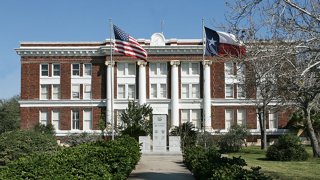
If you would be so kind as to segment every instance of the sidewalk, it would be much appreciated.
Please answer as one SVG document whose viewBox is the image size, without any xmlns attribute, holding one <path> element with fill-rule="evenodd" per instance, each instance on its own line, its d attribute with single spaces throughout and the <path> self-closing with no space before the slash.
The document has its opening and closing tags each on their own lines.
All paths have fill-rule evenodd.
<svg viewBox="0 0 320 180">
<path fill-rule="evenodd" d="M 128 179 L 131 180 L 164 180 L 162 179 L 169 180 L 194 180 L 194 178 L 190 171 L 185 167 L 182 161 L 182 155 L 169 155 L 163 154 L 165 155 L 153 154 L 143 154 L 136 168 L 130 175 Z"/>
</svg>

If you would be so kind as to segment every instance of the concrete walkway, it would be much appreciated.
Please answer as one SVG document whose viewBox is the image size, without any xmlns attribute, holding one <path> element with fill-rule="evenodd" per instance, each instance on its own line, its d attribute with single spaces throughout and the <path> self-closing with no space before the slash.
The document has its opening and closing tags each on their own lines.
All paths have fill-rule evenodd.
<svg viewBox="0 0 320 180">
<path fill-rule="evenodd" d="M 194 178 L 190 171 L 185 167 L 182 161 L 182 155 L 165 155 L 147 154 L 143 154 L 136 168 L 130 175 L 128 179 L 131 180 L 194 180 Z"/>
</svg>

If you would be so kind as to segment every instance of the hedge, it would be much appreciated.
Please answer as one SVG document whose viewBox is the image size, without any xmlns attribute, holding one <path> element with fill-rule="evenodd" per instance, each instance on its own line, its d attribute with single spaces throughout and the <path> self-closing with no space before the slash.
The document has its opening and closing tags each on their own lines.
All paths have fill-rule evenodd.
<svg viewBox="0 0 320 180">
<path fill-rule="evenodd" d="M 28 157 L 21 158 L 18 160 L 9 164 L 8 167 L 0 171 L 0 179 L 126 179 L 138 162 L 141 156 L 138 142 L 129 137 L 120 137 L 114 141 L 104 142 L 101 141 L 88 143 L 73 147 L 66 148 L 60 151 L 53 153 L 34 154 Z"/>
</svg>

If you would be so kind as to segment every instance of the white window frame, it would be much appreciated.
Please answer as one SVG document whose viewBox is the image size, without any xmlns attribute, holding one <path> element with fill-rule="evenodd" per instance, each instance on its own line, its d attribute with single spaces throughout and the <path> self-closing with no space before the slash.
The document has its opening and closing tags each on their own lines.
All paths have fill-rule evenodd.
<svg viewBox="0 0 320 180">
<path fill-rule="evenodd" d="M 136 95 L 136 88 L 135 84 L 127 84 L 127 98 L 130 99 L 135 99 Z M 133 86 L 133 90 L 132 88 Z"/>
<path fill-rule="evenodd" d="M 86 77 L 91 77 L 92 75 L 92 64 L 90 63 L 84 63 L 83 66 L 83 76 Z M 91 68 L 87 69 L 87 67 L 88 66 Z"/>
<path fill-rule="evenodd" d="M 149 63 L 149 76 L 152 77 L 156 76 L 157 77 L 167 76 L 167 63 L 153 62 L 155 63 Z M 163 73 L 162 69 L 166 70 Z"/>
<path fill-rule="evenodd" d="M 81 73 L 80 70 L 81 72 L 80 64 L 78 63 L 72 63 L 71 66 L 71 76 L 74 77 L 80 77 Z M 75 69 L 74 70 L 74 65 L 78 65 L 79 69 Z M 74 71 L 77 70 L 78 71 L 78 75 L 73 73 L 75 72 Z"/>
<path fill-rule="evenodd" d="M 237 109 L 237 124 L 239 125 L 246 126 L 246 110 L 244 109 Z"/>
<path fill-rule="evenodd" d="M 47 84 L 41 84 L 40 87 L 40 100 L 48 100 L 49 98 L 49 85 Z M 42 91 L 44 90 L 43 86 L 44 88 L 45 86 L 46 92 Z M 43 97 L 45 94 L 46 97 L 45 98 Z"/>
<path fill-rule="evenodd" d="M 119 62 L 118 62 L 117 65 L 117 76 L 120 77 L 134 77 L 136 74 L 136 63 Z M 120 73 L 119 68 L 121 66 L 125 67 L 124 68 L 124 72 L 120 74 L 119 71 Z M 133 74 L 129 74 L 130 72 L 129 68 L 132 67 L 132 70 Z"/>
<path fill-rule="evenodd" d="M 93 123 L 93 117 L 92 110 L 90 109 L 84 109 L 83 112 L 83 130 L 92 130 L 93 125 L 92 121 Z"/>
<path fill-rule="evenodd" d="M 269 113 L 268 115 L 269 125 L 269 129 L 278 129 L 278 112 L 275 110 L 271 110 L 267 112 Z M 272 127 L 271 125 L 272 123 Z"/>
<path fill-rule="evenodd" d="M 151 83 L 150 86 L 150 90 L 149 95 L 150 93 L 150 99 L 166 99 L 167 97 L 167 84 L 163 83 Z M 165 88 L 163 92 L 161 87 L 164 86 L 165 86 Z M 155 89 L 153 88 L 154 86 L 155 88 Z M 164 91 L 164 95 L 163 93 Z"/>
<path fill-rule="evenodd" d="M 234 62 L 230 61 L 224 63 L 225 72 L 225 76 L 234 76 L 235 75 L 234 68 Z"/>
<path fill-rule="evenodd" d="M 230 129 L 234 122 L 234 110 L 232 109 L 225 109 L 225 129 L 228 130 Z M 231 114 L 230 120 L 229 117 L 227 117 L 228 112 L 232 113 Z"/>
<path fill-rule="evenodd" d="M 60 111 L 56 110 L 54 110 L 50 113 L 52 113 L 51 116 L 52 114 L 51 118 L 52 116 L 52 124 L 55 129 L 56 130 L 60 130 Z M 55 115 L 56 114 L 58 115 Z M 58 118 L 55 118 L 56 117 Z"/>
<path fill-rule="evenodd" d="M 245 87 L 245 85 L 243 84 L 237 84 L 237 97 L 238 99 L 242 99 L 246 98 Z M 241 91 L 238 90 L 242 89 L 241 90 Z"/>
<path fill-rule="evenodd" d="M 79 100 L 81 98 L 80 93 L 80 86 L 81 88 L 80 84 L 72 84 L 71 87 L 71 99 L 75 100 Z M 74 93 L 78 93 L 78 96 L 80 97 L 76 98 L 74 97 Z M 78 88 L 78 92 L 74 91 L 74 87 L 78 87 L 77 90 Z"/>
<path fill-rule="evenodd" d="M 39 123 L 43 125 L 48 125 L 48 111 L 40 111 L 39 114 L 40 114 L 39 117 Z"/>
<path fill-rule="evenodd" d="M 52 90 L 51 96 L 52 98 L 51 99 L 55 100 L 59 100 L 60 98 L 61 93 L 60 84 L 52 84 L 51 88 Z M 56 93 L 55 90 L 58 90 Z M 55 88 L 58 87 L 57 89 Z"/>
<path fill-rule="evenodd" d="M 181 87 L 181 99 L 199 99 L 200 97 L 200 84 L 182 84 Z M 197 89 L 194 89 L 194 87 L 197 87 Z M 185 92 L 185 87 L 186 89 L 187 92 Z"/>
<path fill-rule="evenodd" d="M 136 88 L 135 84 L 118 84 L 117 89 L 117 99 L 135 99 L 136 97 Z M 120 90 L 119 86 L 124 87 L 124 90 L 123 95 L 125 95 L 120 97 L 119 94 L 120 96 L 119 91 L 120 93 L 119 88 Z M 133 86 L 134 87 L 133 92 L 133 94 L 130 94 L 134 96 L 133 97 L 131 96 L 130 95 L 129 89 L 131 89 L 129 88 Z"/>
<path fill-rule="evenodd" d="M 225 98 L 228 99 L 233 99 L 234 97 L 234 84 L 225 84 Z M 228 87 L 231 87 L 230 91 L 231 89 L 231 96 L 228 96 L 227 92 L 228 93 L 227 91 Z"/>
<path fill-rule="evenodd" d="M 52 63 L 52 77 L 60 77 L 61 75 L 61 65 L 59 64 L 54 63 L 53 65 Z M 55 75 L 55 71 L 56 73 L 57 71 L 55 68 L 55 66 L 58 66 L 59 67 L 58 74 L 59 75 Z"/>
<path fill-rule="evenodd" d="M 40 64 L 40 77 L 49 77 L 49 64 Z M 43 66 L 47 66 L 47 70 L 45 71 L 43 70 Z M 43 72 L 47 72 L 47 75 L 43 75 Z"/>
<path fill-rule="evenodd" d="M 188 122 L 190 122 L 194 125 L 192 126 L 197 129 L 201 129 L 201 109 L 181 109 L 181 124 Z M 195 118 L 194 119 L 194 115 L 196 112 L 197 117 Z M 184 117 L 185 116 L 187 117 Z"/>
<path fill-rule="evenodd" d="M 80 111 L 78 110 L 71 110 L 71 130 L 80 130 Z M 73 116 L 76 115 L 77 112 L 78 116 L 78 117 Z"/>
<path fill-rule="evenodd" d="M 83 84 L 83 99 L 92 99 L 92 88 L 91 84 Z"/>
<path fill-rule="evenodd" d="M 199 76 L 200 74 L 200 62 L 181 62 L 181 75 L 184 76 Z M 193 65 L 196 64 L 197 64 L 197 69 L 195 74 L 194 72 Z"/>
</svg>

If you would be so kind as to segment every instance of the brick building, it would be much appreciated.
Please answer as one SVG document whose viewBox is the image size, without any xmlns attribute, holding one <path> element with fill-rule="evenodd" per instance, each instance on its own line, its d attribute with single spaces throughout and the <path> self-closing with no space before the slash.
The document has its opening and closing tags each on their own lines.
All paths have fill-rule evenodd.
<svg viewBox="0 0 320 180">
<path fill-rule="evenodd" d="M 25 129 L 31 128 L 38 123 L 46 124 L 52 123 L 56 130 L 57 136 L 64 136 L 70 133 L 81 132 L 99 132 L 99 119 L 106 117 L 107 121 L 111 122 L 111 89 L 114 95 L 113 114 L 117 124 L 122 125 L 119 116 L 120 112 L 126 108 L 129 100 L 135 100 L 141 104 L 146 103 L 151 105 L 154 114 L 167 114 L 169 126 L 177 126 L 182 123 L 188 121 L 192 122 L 196 128 L 200 129 L 204 126 L 205 130 L 213 133 L 217 131 L 226 132 L 231 125 L 235 123 L 245 125 L 254 134 L 259 132 L 259 124 L 257 120 L 257 111 L 255 105 L 246 99 L 246 93 L 241 86 L 238 76 L 244 75 L 245 67 L 233 62 L 229 58 L 215 57 L 206 57 L 203 62 L 202 49 L 202 41 L 198 39 L 172 39 L 166 40 L 161 33 L 155 33 L 150 40 L 141 39 L 137 40 L 148 52 L 148 62 L 142 61 L 114 53 L 113 57 L 114 65 L 110 61 L 110 41 L 99 42 L 22 42 L 16 51 L 21 57 L 21 99 L 20 103 L 21 115 L 21 121 L 20 128 Z M 267 123 L 267 133 L 276 135 L 285 131 L 284 127 L 288 121 L 286 112 L 269 112 Z M 114 75 L 114 84 L 111 76 L 112 71 Z"/>
</svg>

